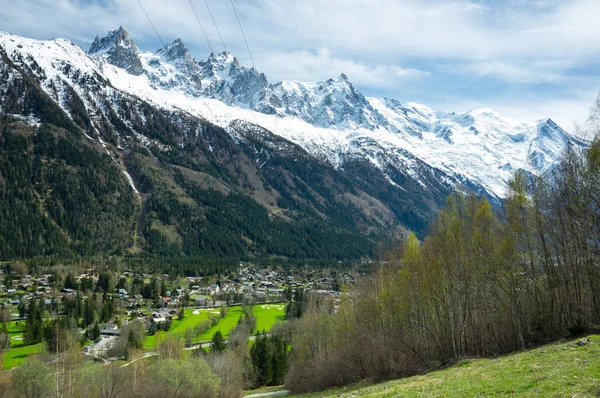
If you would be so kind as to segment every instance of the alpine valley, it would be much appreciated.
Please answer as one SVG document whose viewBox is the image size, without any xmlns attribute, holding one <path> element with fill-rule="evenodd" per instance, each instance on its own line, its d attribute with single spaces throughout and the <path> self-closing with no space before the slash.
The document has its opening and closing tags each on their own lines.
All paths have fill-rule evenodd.
<svg viewBox="0 0 600 398">
<path fill-rule="evenodd" d="M 240 258 L 244 257 L 345 260 L 371 255 L 375 242 L 411 231 L 423 237 L 433 217 L 453 190 L 470 191 L 500 205 L 510 177 L 519 168 L 535 176 L 550 171 L 567 145 L 586 146 L 549 119 L 526 124 L 510 120 L 490 109 L 476 109 L 463 113 L 447 112 L 389 98 L 365 98 L 345 75 L 314 83 L 290 81 L 270 83 L 264 74 L 241 65 L 231 53 L 211 54 L 206 61 L 195 60 L 180 39 L 154 52 L 141 52 L 122 27 L 94 41 L 88 52 L 66 39 L 39 41 L 0 32 L 0 260 L 48 255 L 67 256 L 105 254 Z"/>
</svg>

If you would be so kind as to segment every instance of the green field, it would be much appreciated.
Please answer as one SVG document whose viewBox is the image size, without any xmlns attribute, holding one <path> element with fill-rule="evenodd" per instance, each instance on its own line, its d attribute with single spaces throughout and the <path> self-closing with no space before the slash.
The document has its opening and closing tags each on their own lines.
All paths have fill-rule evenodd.
<svg viewBox="0 0 600 398">
<path fill-rule="evenodd" d="M 187 309 L 183 321 L 173 320 L 171 327 L 167 332 L 160 332 L 153 336 L 147 336 L 144 346 L 145 349 L 151 349 L 155 347 L 157 342 L 161 338 L 169 335 L 184 336 L 186 328 L 190 328 L 209 318 L 210 312 L 215 316 L 220 316 L 220 310 L 216 308 L 210 309 L 197 310 Z M 253 307 L 253 314 L 256 319 L 256 330 L 261 331 L 269 331 L 274 324 L 285 319 L 285 304 L 269 304 L 267 305 L 257 305 Z M 239 305 L 228 309 L 227 313 L 224 318 L 220 319 L 217 324 L 209 329 L 198 337 L 193 340 L 196 342 L 205 342 L 211 340 L 215 333 L 220 330 L 226 339 L 230 332 L 237 324 L 242 314 L 242 309 Z"/>
<path fill-rule="evenodd" d="M 29 355 L 38 354 L 42 352 L 42 343 L 26 346 L 22 344 L 18 345 L 14 345 L 8 350 L 4 352 L 3 361 L 3 369 L 7 370 L 20 365 Z"/>
<path fill-rule="evenodd" d="M 310 397 L 424 397 L 465 397 L 510 396 L 569 397 L 600 397 L 600 335 L 594 335 L 587 338 L 591 341 L 582 347 L 577 344 L 579 340 L 572 340 L 546 346 L 532 350 L 494 359 L 484 359 L 464 360 L 449 368 L 423 375 L 372 385 L 362 384 L 305 396 Z"/>
<path fill-rule="evenodd" d="M 193 309 L 186 309 L 184 318 L 181 322 L 175 315 L 170 328 L 167 332 L 159 332 L 154 335 L 146 337 L 144 349 L 151 350 L 155 348 L 158 341 L 165 336 L 174 335 L 184 338 L 186 329 L 191 328 L 209 319 L 209 314 L 220 318 L 220 308 L 199 310 Z M 10 369 L 21 364 L 28 355 L 40 353 L 42 349 L 42 344 L 26 346 L 22 341 L 22 329 L 25 323 L 10 322 L 8 329 L 11 340 L 11 348 L 4 353 L 2 364 L 2 369 Z M 253 308 L 253 313 L 256 319 L 256 331 L 269 331 L 274 324 L 285 319 L 285 304 L 269 304 L 267 305 L 258 305 Z M 229 308 L 225 317 L 219 320 L 217 324 L 193 340 L 197 342 L 210 341 L 219 329 L 226 339 L 230 332 L 237 324 L 242 314 L 242 308 L 239 306 Z"/>
<path fill-rule="evenodd" d="M 239 320 L 242 315 L 242 308 L 238 306 L 230 308 L 225 316 L 213 327 L 208 330 L 199 337 L 198 341 L 206 341 L 211 340 L 214 335 L 217 331 L 221 331 L 221 332 L 225 338 L 228 337 L 230 331 L 238 324 Z"/>
<path fill-rule="evenodd" d="M 214 310 L 202 310 L 186 309 L 184 318 L 181 322 L 175 316 L 170 328 L 167 332 L 159 332 L 154 335 L 147 335 L 144 347 L 146 349 L 150 349 L 156 346 L 157 339 L 159 339 L 167 335 L 179 335 L 183 337 L 187 328 L 194 326 L 209 318 L 209 312 Z"/>
<path fill-rule="evenodd" d="M 8 323 L 8 331 L 11 341 L 11 348 L 4 352 L 2 364 L 2 369 L 10 369 L 21 364 L 25 359 L 29 355 L 40 353 L 42 349 L 42 344 L 28 345 L 30 346 L 25 345 L 22 340 L 23 334 L 22 329 L 24 325 L 24 322 L 17 322 L 13 321 Z"/>
<path fill-rule="evenodd" d="M 285 320 L 285 303 L 279 304 L 272 304 L 258 305 L 254 306 L 252 311 L 254 316 L 256 319 L 256 330 L 261 332 L 265 331 L 269 331 L 277 322 L 281 322 Z"/>
</svg>

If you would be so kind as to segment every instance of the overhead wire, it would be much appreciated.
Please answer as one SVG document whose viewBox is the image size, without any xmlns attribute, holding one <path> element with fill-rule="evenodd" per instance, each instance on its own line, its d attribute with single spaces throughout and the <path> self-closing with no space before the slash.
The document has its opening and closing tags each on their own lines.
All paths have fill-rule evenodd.
<svg viewBox="0 0 600 398">
<path fill-rule="evenodd" d="M 205 29 L 201 21 L 194 5 L 193 4 L 192 0 L 188 0 L 188 2 L 192 10 L 196 20 L 203 34 L 207 44 L 212 54 L 214 54 L 214 50 L 210 42 L 209 38 Z M 210 114 L 216 119 L 218 119 L 217 116 L 212 110 L 208 102 L 211 98 L 205 98 L 205 102 L 204 103 Z M 215 25 L 216 27 L 216 22 Z"/>
<path fill-rule="evenodd" d="M 205 38 L 207 44 L 212 54 L 213 53 L 214 55 L 214 51 L 207 34 L 205 29 L 201 21 L 194 5 L 193 4 L 192 0 L 188 0 L 188 2 L 192 10 L 197 22 L 199 25 L 202 31 Z"/>
<path fill-rule="evenodd" d="M 165 47 L 165 43 L 162 38 L 153 22 L 152 21 L 142 2 L 142 0 L 137 0 L 139 5 L 146 17 L 148 21 L 155 33 L 157 37 L 161 43 L 163 48 Z"/>
<path fill-rule="evenodd" d="M 258 73 L 256 66 L 248 41 L 236 8 L 233 0 L 230 0 L 235 16 L 243 38 L 254 69 Z M 249 108 L 256 125 L 260 126 L 256 117 L 254 114 L 254 110 L 250 107 Z M 278 115 L 274 115 L 275 121 L 275 126 L 278 130 L 277 116 Z"/>
<path fill-rule="evenodd" d="M 225 52 L 228 52 L 227 47 L 224 41 L 215 19 L 209 5 L 208 0 L 205 0 L 205 3 L 208 10 L 210 16 L 212 20 L 217 32 Z"/>
<path fill-rule="evenodd" d="M 167 46 L 163 40 L 151 18 L 143 4 L 142 0 L 137 0 L 139 5 L 146 17 L 149 23 L 163 47 L 163 48 Z M 216 119 L 216 114 L 212 110 L 207 101 L 205 104 L 210 114 L 212 114 Z M 188 0 L 193 9 L 197 19 L 201 27 L 203 28 L 193 6 L 190 0 Z M 204 29 L 202 29 L 208 44 L 212 52 L 212 46 L 210 46 L 210 42 L 208 41 L 208 37 L 204 31 Z"/>
<path fill-rule="evenodd" d="M 243 28 L 236 8 L 233 0 L 230 0 L 239 26 L 246 45 L 246 47 L 250 56 L 254 69 L 256 70 L 256 66 L 251 52 L 250 47 Z"/>
</svg>

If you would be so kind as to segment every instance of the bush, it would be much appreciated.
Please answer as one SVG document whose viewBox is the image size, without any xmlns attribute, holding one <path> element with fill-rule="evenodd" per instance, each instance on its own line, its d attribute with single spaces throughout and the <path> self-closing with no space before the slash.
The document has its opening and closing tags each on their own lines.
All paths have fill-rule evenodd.
<svg viewBox="0 0 600 398">
<path fill-rule="evenodd" d="M 199 358 L 184 360 L 186 361 L 170 359 L 160 360 L 153 364 L 149 369 L 149 374 L 152 386 L 153 396 L 185 398 L 212 398 L 217 397 L 220 385 L 220 381 L 217 375 L 213 374 L 207 362 Z"/>
<path fill-rule="evenodd" d="M 42 398 L 51 396 L 53 384 L 52 381 L 52 374 L 40 360 L 33 358 L 29 358 L 13 373 L 13 391 L 17 397 L 30 398 Z"/>
</svg>

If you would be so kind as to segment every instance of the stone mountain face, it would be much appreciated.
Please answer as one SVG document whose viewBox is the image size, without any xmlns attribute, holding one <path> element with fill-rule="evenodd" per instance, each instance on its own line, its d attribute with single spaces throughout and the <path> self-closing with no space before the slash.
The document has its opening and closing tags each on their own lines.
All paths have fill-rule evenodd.
<svg viewBox="0 0 600 398">
<path fill-rule="evenodd" d="M 401 102 L 391 98 L 365 98 L 342 72 L 339 77 L 312 83 L 287 81 L 271 84 L 264 75 L 251 68 L 243 67 L 231 53 L 211 54 L 207 60 L 196 63 L 186 50 L 174 45 L 180 57 L 165 57 L 164 63 L 172 63 L 182 76 L 172 80 L 178 84 L 160 85 L 167 89 L 179 89 L 196 96 L 216 99 L 232 107 L 247 109 L 281 118 L 268 124 L 271 131 L 300 145 L 315 156 L 341 169 L 345 160 L 359 157 L 371 163 L 384 173 L 390 159 L 395 158 L 397 163 L 391 166 L 409 170 L 414 163 L 402 157 L 390 156 L 397 151 L 404 152 L 468 185 L 480 186 L 484 192 L 497 199 L 504 195 L 508 179 L 518 168 L 533 174 L 548 172 L 568 145 L 586 145 L 567 133 L 548 118 L 532 123 L 522 123 L 511 120 L 490 109 L 476 109 L 463 113 L 457 113 L 431 109 L 425 105 Z M 241 117 L 238 111 L 231 110 L 225 115 L 219 115 L 217 119 Z M 299 126 L 292 120 L 303 120 L 309 127 Z M 361 144 L 376 141 L 379 149 Z M 245 117 L 256 122 L 256 115 L 246 113 Z M 185 68 L 176 67 L 185 58 Z M 149 76 L 156 76 L 155 72 L 148 69 Z"/>
<path fill-rule="evenodd" d="M 282 113 L 298 117 L 317 127 L 328 128 L 334 128 L 342 130 L 354 130 L 358 128 L 374 129 L 378 127 L 387 127 L 386 121 L 378 112 L 374 110 L 364 96 L 356 90 L 346 75 L 343 74 L 337 78 L 314 83 L 306 83 L 289 81 L 278 83 L 273 86 L 275 92 L 282 100 L 284 108 Z"/>
<path fill-rule="evenodd" d="M 211 54 L 207 60 L 199 63 L 202 70 L 203 92 L 206 97 L 218 99 L 228 105 L 248 107 L 263 113 L 276 114 L 276 109 L 281 106 L 280 100 L 273 92 L 264 74 L 260 74 L 253 68 L 248 68 L 241 66 L 236 58 L 230 53 L 223 52 L 218 54 Z"/>
<path fill-rule="evenodd" d="M 548 119 L 532 123 L 517 123 L 487 108 L 457 114 L 386 98 L 365 98 L 345 75 L 317 83 L 285 82 L 270 84 L 264 75 L 239 63 L 230 53 L 211 54 L 206 61 L 196 61 L 180 39 L 153 53 L 140 51 L 123 28 L 95 40 L 88 53 L 67 40 L 38 41 L 0 33 L 0 186 L 5 187 L 0 212 L 10 218 L 11 229 L 0 229 L 0 259 L 47 254 L 148 253 L 161 256 L 268 257 L 347 259 L 369 255 L 375 241 L 412 230 L 421 236 L 449 193 L 456 189 L 484 194 L 498 205 L 511 173 L 520 168 L 537 175 L 551 170 L 566 145 L 584 145 Z"/>
<path fill-rule="evenodd" d="M 131 38 L 126 30 L 121 27 L 119 29 L 111 31 L 103 38 L 96 37 L 89 50 L 89 55 L 96 55 L 105 58 L 108 62 L 125 70 L 134 75 L 141 75 L 144 71 L 139 56 L 140 51 Z"/>
</svg>

